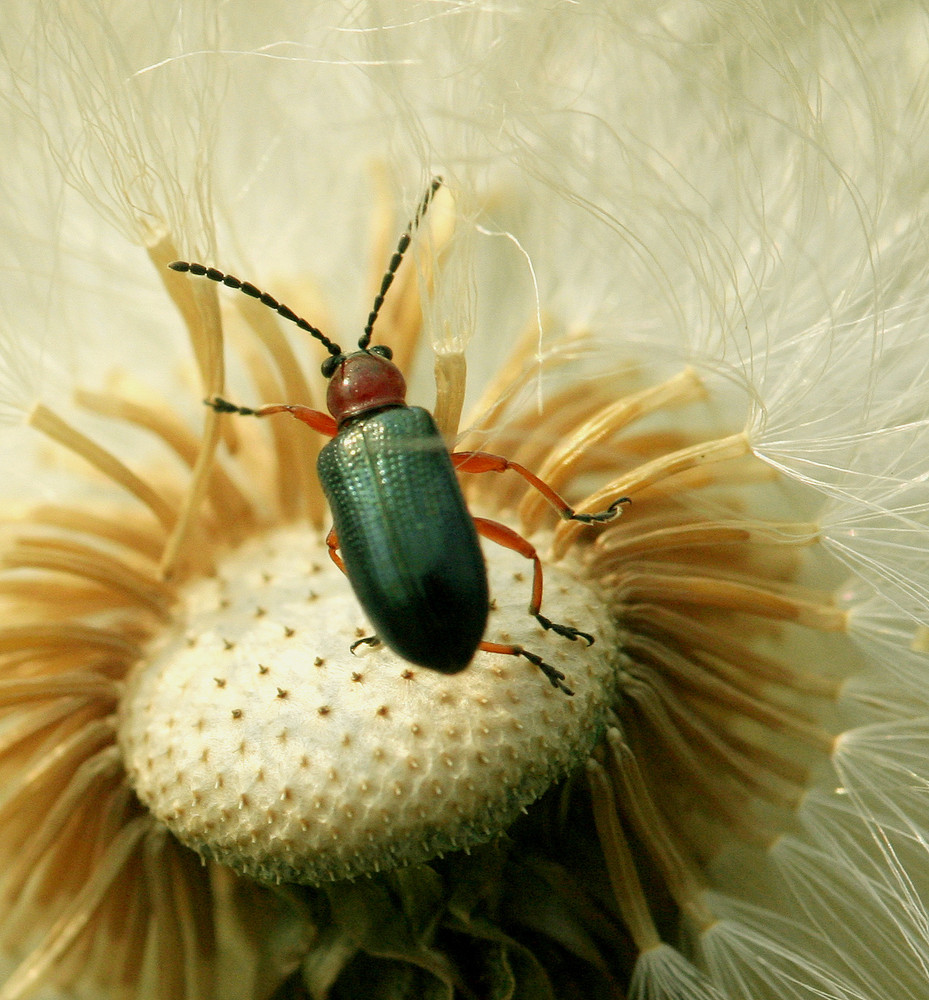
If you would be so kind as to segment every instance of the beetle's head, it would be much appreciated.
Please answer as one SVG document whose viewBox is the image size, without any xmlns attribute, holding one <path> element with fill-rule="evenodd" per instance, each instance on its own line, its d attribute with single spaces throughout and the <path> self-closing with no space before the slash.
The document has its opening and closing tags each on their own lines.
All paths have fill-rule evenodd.
<svg viewBox="0 0 929 1000">
<path fill-rule="evenodd" d="M 405 406 L 406 385 L 404 378 L 398 367 L 391 361 L 392 353 L 389 347 L 377 345 L 371 348 L 348 354 L 341 354 L 327 358 L 322 365 L 322 374 L 329 379 L 327 398 L 328 409 L 339 425 L 362 414 L 392 406 Z"/>
<path fill-rule="evenodd" d="M 327 407 L 339 426 L 360 415 L 388 407 L 405 405 L 406 386 L 402 373 L 391 361 L 393 351 L 383 345 L 369 346 L 373 328 L 386 295 L 412 237 L 442 181 L 440 177 L 435 177 L 414 216 L 401 237 L 381 282 L 356 352 L 345 354 L 340 347 L 314 326 L 272 296 L 248 282 L 244 282 L 234 276 L 196 262 L 176 261 L 168 265 L 171 269 L 204 277 L 238 290 L 272 309 L 319 341 L 331 353 L 321 366 L 322 373 L 328 380 Z"/>
</svg>

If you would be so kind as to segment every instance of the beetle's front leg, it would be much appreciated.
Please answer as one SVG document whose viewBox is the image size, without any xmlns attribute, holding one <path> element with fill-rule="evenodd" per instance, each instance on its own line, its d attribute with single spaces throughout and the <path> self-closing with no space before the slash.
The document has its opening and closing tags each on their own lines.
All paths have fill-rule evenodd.
<svg viewBox="0 0 929 1000">
<path fill-rule="evenodd" d="M 297 404 L 270 404 L 255 408 L 241 406 L 230 402 L 218 396 L 203 400 L 205 404 L 220 413 L 229 413 L 238 415 L 263 417 L 285 412 L 319 432 L 329 437 L 334 437 L 337 432 L 337 424 L 333 417 L 308 406 Z"/>
<path fill-rule="evenodd" d="M 593 636 L 574 627 L 555 623 L 540 613 L 543 589 L 543 573 L 540 559 L 534 546 L 511 528 L 497 522 L 479 517 L 474 517 L 475 526 L 479 534 L 497 543 L 518 553 L 533 562 L 533 576 L 531 597 L 528 611 L 539 623 L 545 629 L 570 639 L 583 639 L 591 646 L 595 640 Z"/>
<path fill-rule="evenodd" d="M 562 519 L 573 520 L 588 524 L 610 522 L 621 514 L 620 505 L 632 502 L 627 496 L 613 501 L 605 511 L 593 514 L 578 514 L 555 490 L 525 467 L 504 457 L 484 452 L 458 452 L 451 455 L 453 466 L 461 472 L 472 473 L 514 471 L 544 496 L 559 514 Z"/>
</svg>

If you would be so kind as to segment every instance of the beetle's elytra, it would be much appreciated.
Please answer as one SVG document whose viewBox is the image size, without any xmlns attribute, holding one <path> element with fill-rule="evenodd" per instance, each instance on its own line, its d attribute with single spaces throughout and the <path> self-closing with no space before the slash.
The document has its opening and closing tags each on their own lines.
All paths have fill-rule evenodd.
<svg viewBox="0 0 929 1000">
<path fill-rule="evenodd" d="M 379 638 L 402 657 L 417 664 L 453 673 L 467 666 L 483 636 L 487 620 L 489 600 L 486 572 L 473 521 L 465 505 L 447 449 L 430 414 L 420 407 L 397 406 L 351 422 L 322 449 L 316 466 L 333 515 L 341 556 L 357 596 Z"/>
<path fill-rule="evenodd" d="M 465 668 L 479 649 L 524 657 L 540 668 L 553 685 L 571 696 L 564 674 L 521 646 L 483 640 L 489 609 L 487 574 L 477 535 L 481 534 L 532 559 L 534 570 L 529 612 L 543 627 L 567 638 L 593 643 L 594 637 L 573 627 L 554 623 L 540 613 L 543 583 L 540 559 L 531 543 L 503 524 L 470 516 L 455 473 L 513 470 L 542 493 L 563 518 L 592 523 L 613 520 L 629 498 L 618 498 L 602 513 L 580 516 L 550 487 L 525 468 L 500 456 L 479 452 L 449 453 L 429 412 L 406 404 L 404 376 L 391 360 L 390 348 L 369 343 L 378 313 L 410 240 L 442 180 L 435 178 L 400 240 L 381 284 L 356 352 L 346 354 L 318 329 L 254 285 L 198 263 L 178 261 L 169 265 L 172 269 L 210 278 L 260 300 L 321 342 L 330 353 L 321 370 L 328 380 L 327 414 L 299 404 L 269 404 L 252 410 L 217 397 L 205 402 L 219 412 L 261 417 L 286 412 L 332 439 L 320 452 L 316 467 L 335 522 L 327 540 L 331 557 L 347 576 L 377 635 L 359 642 L 382 642 L 409 662 L 453 674 Z"/>
</svg>

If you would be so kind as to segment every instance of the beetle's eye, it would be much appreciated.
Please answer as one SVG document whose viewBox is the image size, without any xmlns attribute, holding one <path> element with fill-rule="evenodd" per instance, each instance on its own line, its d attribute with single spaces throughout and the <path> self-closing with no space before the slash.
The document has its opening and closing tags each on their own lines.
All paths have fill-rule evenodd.
<svg viewBox="0 0 929 1000">
<path fill-rule="evenodd" d="M 391 360 L 393 356 L 393 352 L 391 348 L 385 345 L 375 345 L 370 348 L 370 352 L 383 357 L 388 360 Z"/>
<path fill-rule="evenodd" d="M 324 377 L 328 379 L 332 377 L 338 365 L 345 358 L 342 353 L 337 355 L 331 355 L 324 360 L 321 365 L 321 372 Z"/>
</svg>

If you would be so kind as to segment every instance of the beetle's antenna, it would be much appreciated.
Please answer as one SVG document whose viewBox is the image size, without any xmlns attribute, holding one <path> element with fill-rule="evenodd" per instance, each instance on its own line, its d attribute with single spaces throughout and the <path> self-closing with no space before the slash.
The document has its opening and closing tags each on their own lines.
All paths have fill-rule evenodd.
<svg viewBox="0 0 929 1000">
<path fill-rule="evenodd" d="M 196 262 L 175 261 L 166 265 L 177 272 L 188 272 L 196 276 L 202 276 L 240 291 L 246 295 L 256 299 L 319 340 L 334 358 L 342 354 L 342 349 L 306 320 L 296 315 L 287 305 L 280 303 L 272 296 L 248 282 L 244 282 L 234 276 Z"/>
<path fill-rule="evenodd" d="M 417 229 L 425 214 L 436 192 L 443 183 L 442 178 L 437 176 L 433 179 L 420 204 L 413 218 L 402 235 L 382 280 L 379 292 L 375 298 L 364 332 L 358 343 L 359 349 L 366 350 L 371 339 L 373 326 L 377 318 L 386 293 L 393 281 L 404 254 L 410 243 L 413 232 Z"/>
</svg>

